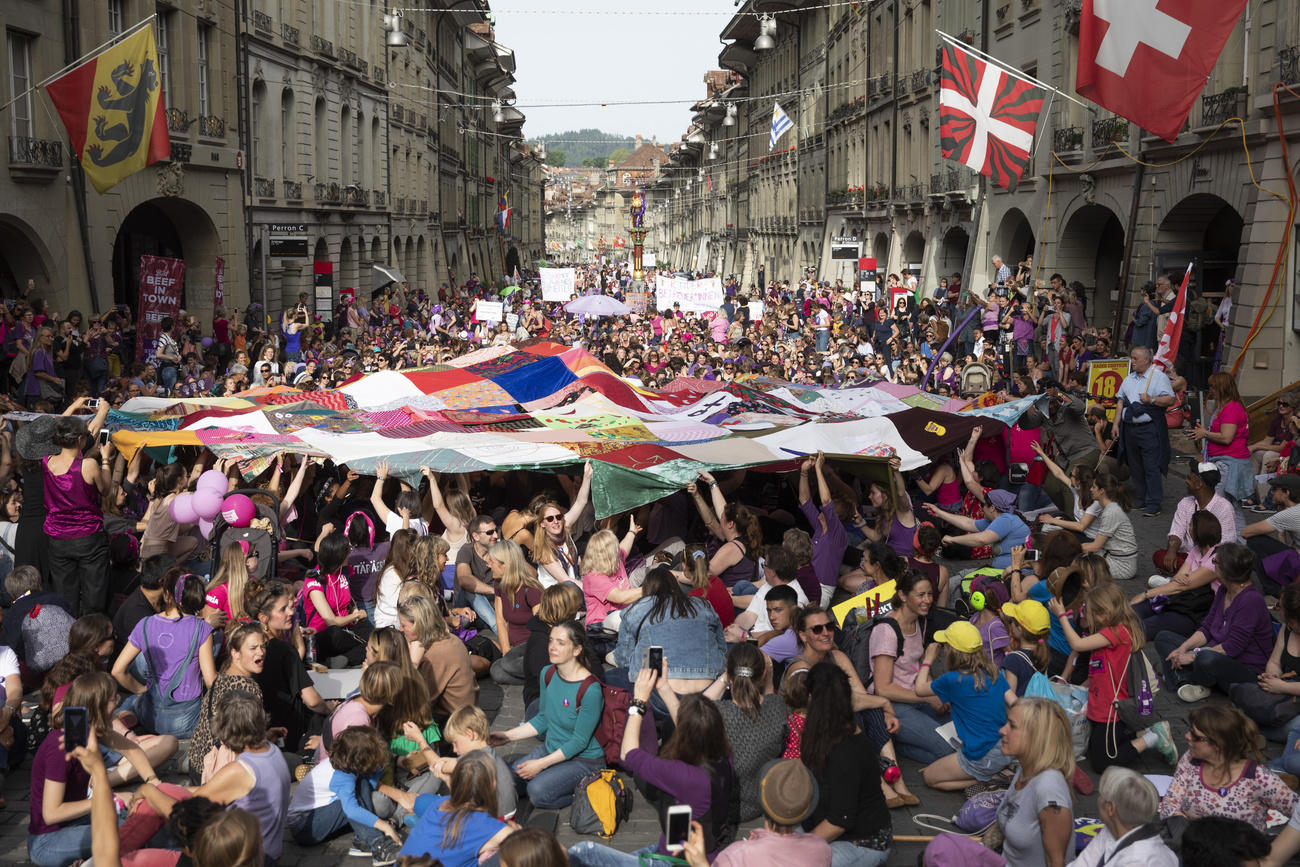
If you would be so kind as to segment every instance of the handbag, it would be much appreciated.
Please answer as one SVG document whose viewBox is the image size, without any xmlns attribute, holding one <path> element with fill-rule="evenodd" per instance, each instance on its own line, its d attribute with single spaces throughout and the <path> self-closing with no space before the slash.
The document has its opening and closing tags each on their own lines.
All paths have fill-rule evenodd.
<svg viewBox="0 0 1300 867">
<path fill-rule="evenodd" d="M 1261 727 L 1272 728 L 1281 727 L 1300 713 L 1300 704 L 1296 696 L 1267 692 L 1256 683 L 1242 682 L 1232 685 L 1229 689 L 1229 696 L 1232 702 Z"/>
</svg>

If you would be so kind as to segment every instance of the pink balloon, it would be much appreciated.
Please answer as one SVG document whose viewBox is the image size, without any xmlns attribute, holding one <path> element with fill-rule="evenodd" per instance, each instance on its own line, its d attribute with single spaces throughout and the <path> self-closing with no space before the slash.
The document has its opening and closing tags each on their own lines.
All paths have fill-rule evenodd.
<svg viewBox="0 0 1300 867">
<path fill-rule="evenodd" d="M 212 490 L 224 497 L 228 487 L 228 483 L 226 475 L 222 471 L 215 469 L 211 469 L 206 471 L 200 476 L 196 486 L 196 491 Z"/>
<path fill-rule="evenodd" d="M 198 523 L 198 527 L 203 538 L 206 539 L 210 539 L 214 525 L 212 521 L 204 518 L 200 517 Z"/>
<path fill-rule="evenodd" d="M 233 494 L 225 498 L 222 504 L 220 513 L 228 525 L 238 528 L 247 527 L 255 516 L 256 509 L 250 498 L 242 494 Z"/>
<path fill-rule="evenodd" d="M 211 522 L 221 512 L 224 498 L 223 493 L 210 489 L 200 488 L 193 496 L 194 510 L 200 519 Z"/>
<path fill-rule="evenodd" d="M 189 493 L 183 493 L 173 498 L 169 506 L 170 515 L 177 523 L 186 524 L 195 524 L 199 517 L 194 508 L 194 495 Z"/>
</svg>

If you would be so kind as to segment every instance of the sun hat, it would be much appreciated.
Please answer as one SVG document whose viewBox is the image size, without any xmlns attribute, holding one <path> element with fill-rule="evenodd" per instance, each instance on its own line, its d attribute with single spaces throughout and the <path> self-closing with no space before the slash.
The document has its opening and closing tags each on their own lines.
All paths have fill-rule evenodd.
<svg viewBox="0 0 1300 867">
<path fill-rule="evenodd" d="M 811 814 L 818 800 L 818 786 L 812 774 L 801 761 L 794 759 L 770 761 L 762 771 L 760 786 L 760 800 L 764 814 L 775 824 L 788 826 L 799 824 Z"/>
</svg>

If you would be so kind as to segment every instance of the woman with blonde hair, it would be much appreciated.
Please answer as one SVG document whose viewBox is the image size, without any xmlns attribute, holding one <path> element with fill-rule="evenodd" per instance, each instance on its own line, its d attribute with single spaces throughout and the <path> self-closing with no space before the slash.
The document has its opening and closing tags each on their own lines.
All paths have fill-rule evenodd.
<svg viewBox="0 0 1300 867">
<path fill-rule="evenodd" d="M 466 490 L 467 478 L 463 473 L 455 476 L 457 486 L 450 488 L 444 495 L 441 489 L 439 476 L 426 466 L 421 466 L 421 473 L 428 480 L 429 490 L 424 506 L 424 516 L 427 523 L 435 513 L 445 528 L 440 537 L 448 544 L 447 561 L 453 564 L 452 575 L 448 576 L 446 586 L 450 586 L 454 573 L 454 564 L 461 548 L 469 539 L 468 528 L 475 515 L 475 509 Z"/>
<path fill-rule="evenodd" d="M 632 587 L 625 568 L 626 559 L 641 528 L 637 524 L 634 517 L 629 517 L 629 529 L 620 542 L 612 530 L 606 529 L 598 530 L 588 541 L 581 565 L 583 593 L 586 605 L 586 624 L 588 628 L 603 626 L 606 631 L 618 632 L 622 609 L 642 597 L 641 587 Z"/>
<path fill-rule="evenodd" d="M 492 663 L 491 672 L 497 683 L 522 683 L 524 647 L 529 635 L 528 623 L 540 604 L 543 588 L 532 567 L 528 564 L 523 551 L 517 543 L 503 538 L 490 546 L 484 559 L 489 567 L 497 590 L 494 599 L 499 645 L 502 657 Z"/>
<path fill-rule="evenodd" d="M 451 583 L 445 576 L 446 568 L 451 565 L 454 578 L 454 561 L 450 561 L 450 546 L 446 539 L 441 536 L 426 535 L 417 537 L 411 546 L 408 558 L 410 572 L 407 577 L 425 584 L 438 593 L 451 588 Z"/>
<path fill-rule="evenodd" d="M 426 683 L 436 719 L 441 725 L 454 710 L 466 704 L 475 704 L 478 688 L 468 651 L 462 641 L 451 633 L 434 599 L 416 595 L 398 607 L 399 628 L 406 637 L 419 673 Z"/>
<path fill-rule="evenodd" d="M 202 618 L 215 628 L 224 628 L 228 623 L 248 621 L 250 617 L 245 607 L 245 593 L 250 574 L 249 559 L 256 561 L 259 554 L 246 540 L 236 540 L 223 547 L 219 564 L 213 578 L 208 584 L 205 595 L 205 606 L 201 614 Z"/>
<path fill-rule="evenodd" d="M 1063 866 L 1068 860 L 1068 847 L 1073 841 L 1072 800 L 1068 782 L 1074 774 L 1074 753 L 1069 724 L 1064 712 L 1055 702 L 1042 699 L 1022 699 L 1007 711 L 1007 719 L 1000 731 L 1000 748 L 1003 754 L 1019 761 L 1019 767 L 997 813 L 996 823 L 985 836 L 985 844 L 993 848 L 1000 844 L 1003 856 L 1010 867 L 1037 865 Z"/>
<path fill-rule="evenodd" d="M 572 505 L 567 511 L 553 498 L 543 500 L 536 511 L 537 519 L 531 544 L 532 561 L 538 567 L 540 580 L 543 586 L 562 581 L 579 582 L 578 566 L 579 562 L 578 549 L 571 532 L 588 504 L 593 470 L 591 462 L 587 461 L 584 465 L 583 479 Z"/>
</svg>

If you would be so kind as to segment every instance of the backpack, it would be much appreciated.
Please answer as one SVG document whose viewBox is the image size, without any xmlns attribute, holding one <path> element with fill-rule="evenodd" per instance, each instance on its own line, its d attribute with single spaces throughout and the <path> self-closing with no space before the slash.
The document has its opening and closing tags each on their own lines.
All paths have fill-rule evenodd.
<svg viewBox="0 0 1300 867">
<path fill-rule="evenodd" d="M 595 771 L 581 779 L 575 788 L 570 814 L 570 825 L 575 832 L 586 835 L 595 835 L 607 840 L 615 834 L 620 823 L 629 817 L 633 803 L 633 791 L 615 770 L 607 768 Z"/>
<path fill-rule="evenodd" d="M 577 703 L 579 707 L 588 689 L 594 684 L 600 687 L 604 702 L 600 719 L 595 732 L 595 738 L 604 751 L 607 764 L 619 767 L 623 733 L 629 719 L 628 708 L 632 698 L 631 691 L 601 683 L 596 677 L 590 675 L 578 686 Z M 657 735 L 652 714 L 641 714 L 641 747 L 650 752 L 657 752 Z M 544 670 L 544 684 L 548 687 L 555 674 L 555 665 L 550 665 Z"/>
<path fill-rule="evenodd" d="M 872 662 L 869 649 L 872 631 L 878 626 L 886 625 L 894 631 L 897 641 L 897 656 L 902 656 L 904 648 L 904 637 L 901 627 L 896 620 L 885 613 L 847 628 L 842 634 L 841 649 L 849 658 L 863 685 L 868 686 L 873 680 Z M 927 645 L 933 641 L 934 634 L 959 618 L 952 612 L 937 607 L 931 609 L 931 616 L 922 620 L 923 644 Z"/>
<path fill-rule="evenodd" d="M 21 631 L 25 660 L 28 670 L 37 673 L 45 673 L 68 653 L 68 636 L 75 619 L 65 609 L 53 604 L 36 604 L 26 616 L 22 618 Z"/>
</svg>

